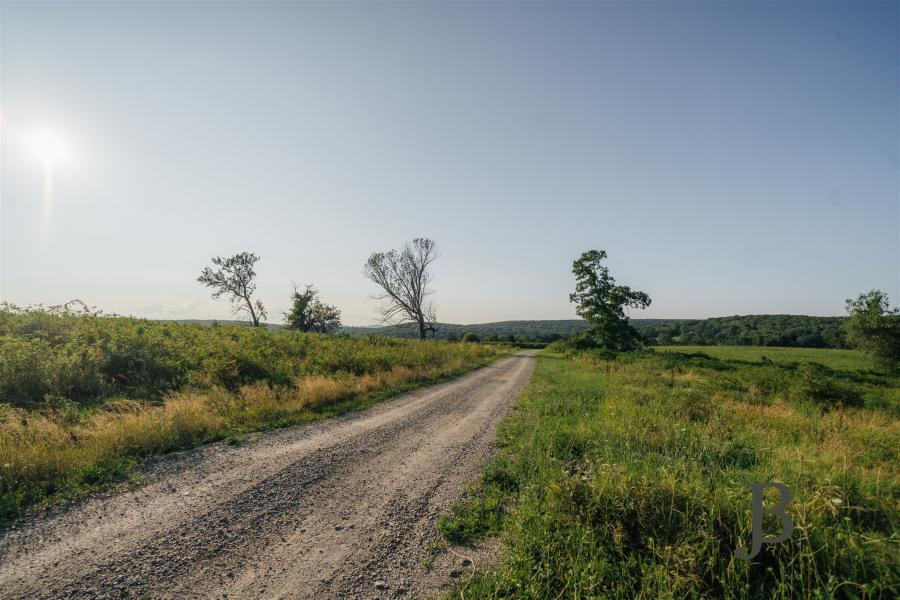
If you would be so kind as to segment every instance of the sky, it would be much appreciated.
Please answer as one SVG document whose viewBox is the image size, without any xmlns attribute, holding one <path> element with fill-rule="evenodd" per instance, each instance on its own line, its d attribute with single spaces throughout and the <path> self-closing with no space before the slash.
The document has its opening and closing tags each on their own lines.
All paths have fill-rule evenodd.
<svg viewBox="0 0 900 600">
<path fill-rule="evenodd" d="M 196 278 L 213 256 L 248 251 L 258 253 L 258 293 L 276 323 L 288 306 L 292 284 L 313 283 L 351 326 L 377 323 L 375 286 L 361 275 L 367 255 L 421 236 L 436 239 L 441 255 L 433 270 L 438 320 L 457 323 L 574 318 L 572 261 L 587 249 L 605 249 L 616 281 L 649 293 L 654 303 L 635 318 L 690 318 L 761 313 L 843 315 L 844 299 L 878 287 L 900 302 L 900 4 L 895 2 L 429 3 L 8 2 L 0 2 L 0 299 L 18 304 L 56 304 L 77 298 L 110 312 L 153 318 L 229 318 L 229 303 L 214 300 Z"/>
</svg>

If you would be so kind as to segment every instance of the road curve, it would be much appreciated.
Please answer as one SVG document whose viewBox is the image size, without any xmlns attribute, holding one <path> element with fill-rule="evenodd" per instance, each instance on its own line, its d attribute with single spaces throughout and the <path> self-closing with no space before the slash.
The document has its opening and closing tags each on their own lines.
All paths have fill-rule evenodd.
<svg viewBox="0 0 900 600">
<path fill-rule="evenodd" d="M 70 510 L 4 532 L 0 538 L 0 598 L 137 598 L 412 598 L 432 590 L 427 589 L 429 544 L 435 540 L 434 518 L 460 497 L 490 452 L 497 421 L 508 412 L 531 373 L 535 352 L 530 350 L 453 380 L 413 392 L 359 413 L 264 434 L 241 448 L 219 443 L 160 459 L 147 469 L 148 484 L 131 491 L 89 500 Z"/>
</svg>

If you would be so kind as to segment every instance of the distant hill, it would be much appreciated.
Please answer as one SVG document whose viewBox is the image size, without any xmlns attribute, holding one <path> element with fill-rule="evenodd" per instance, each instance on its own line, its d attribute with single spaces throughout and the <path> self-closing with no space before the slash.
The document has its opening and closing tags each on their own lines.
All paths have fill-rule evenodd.
<svg viewBox="0 0 900 600">
<path fill-rule="evenodd" d="M 435 339 L 459 338 L 466 332 L 471 332 L 483 340 L 493 336 L 505 341 L 510 335 L 521 341 L 540 341 L 547 342 L 561 339 L 585 330 L 586 326 L 582 319 L 576 320 L 532 320 L 506 321 L 465 325 L 461 324 L 441 323 L 436 324 Z M 342 327 L 341 332 L 352 336 L 381 335 L 390 337 L 413 338 L 418 337 L 418 328 L 413 324 L 379 327 Z"/>
<path fill-rule="evenodd" d="M 737 345 L 828 348 L 849 348 L 843 325 L 844 317 L 820 317 L 782 314 L 778 315 L 749 315 L 713 318 L 698 320 L 673 320 L 653 322 L 634 320 L 635 327 L 649 343 L 660 345 Z"/>
<path fill-rule="evenodd" d="M 748 315 L 703 319 L 632 319 L 631 323 L 650 345 L 738 345 L 848 348 L 841 317 L 816 317 L 800 315 Z M 482 340 L 508 340 L 512 338 L 516 341 L 551 342 L 585 331 L 587 327 L 582 319 L 566 320 L 532 320 L 506 321 L 464 325 L 460 324 L 438 323 L 435 339 L 458 339 L 466 332 L 470 332 Z M 418 334 L 417 326 L 410 324 L 396 326 L 374 327 L 343 327 L 340 332 L 352 336 L 379 335 L 390 337 L 415 338 Z"/>
<path fill-rule="evenodd" d="M 848 348 L 842 317 L 818 317 L 799 315 L 746 315 L 703 319 L 632 319 L 631 322 L 649 345 L 735 345 L 827 348 Z M 436 339 L 460 339 L 467 331 L 484 341 L 551 342 L 583 332 L 588 328 L 582 319 L 563 320 L 521 320 L 471 324 L 437 323 Z M 404 338 L 417 338 L 418 330 L 413 323 L 395 326 L 363 326 L 343 327 L 339 333 L 356 337 L 371 335 Z M 248 323 L 234 320 L 189 319 L 174 321 L 207 326 Z M 268 323 L 266 327 L 270 329 L 282 329 L 284 325 Z"/>
</svg>

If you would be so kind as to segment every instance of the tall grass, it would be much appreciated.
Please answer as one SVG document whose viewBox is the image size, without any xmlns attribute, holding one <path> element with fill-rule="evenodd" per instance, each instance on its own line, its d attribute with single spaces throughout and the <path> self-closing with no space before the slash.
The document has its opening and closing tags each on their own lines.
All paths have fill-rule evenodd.
<svg viewBox="0 0 900 600">
<path fill-rule="evenodd" d="M 498 532 L 506 542 L 506 557 L 494 571 L 473 577 L 452 596 L 464 598 L 895 598 L 898 593 L 900 466 L 897 379 L 816 365 L 754 364 L 673 353 L 627 356 L 609 364 L 587 352 L 566 358 L 558 354 L 543 354 L 516 413 L 501 427 L 502 452 L 486 471 L 476 494 L 439 521 L 439 528 L 450 541 L 464 543 L 488 532 Z M 769 547 L 749 563 L 734 558 L 734 547 L 750 543 L 750 483 L 783 481 L 794 493 L 789 512 L 797 526 L 791 539 Z M 773 519 L 770 536 L 779 531 Z"/>
<path fill-rule="evenodd" d="M 471 370 L 496 358 L 503 350 L 476 344 L 455 344 L 379 338 L 356 339 L 232 326 L 205 328 L 197 325 L 162 323 L 85 315 L 0 311 L 0 521 L 8 520 L 35 503 L 79 495 L 122 479 L 147 457 L 253 431 L 294 424 L 368 406 L 377 401 L 413 387 Z"/>
</svg>

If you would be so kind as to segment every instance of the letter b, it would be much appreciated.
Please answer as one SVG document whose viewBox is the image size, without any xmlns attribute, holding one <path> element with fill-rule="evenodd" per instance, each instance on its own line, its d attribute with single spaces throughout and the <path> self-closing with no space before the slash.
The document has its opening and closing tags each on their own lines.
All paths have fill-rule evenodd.
<svg viewBox="0 0 900 600">
<path fill-rule="evenodd" d="M 793 531 L 794 525 L 793 520 L 785 511 L 790 502 L 790 491 L 787 486 L 781 483 L 756 483 L 749 486 L 752 493 L 752 543 L 749 555 L 741 545 L 736 548 L 735 555 L 742 560 L 749 560 L 756 556 L 760 551 L 763 543 L 772 544 L 783 542 L 789 538 Z M 774 537 L 763 537 L 763 519 L 765 514 L 777 515 L 781 519 L 782 525 L 781 533 Z M 781 500 L 776 506 L 768 509 L 764 507 L 763 502 L 764 491 L 766 487 L 771 487 L 776 489 L 780 492 Z"/>
</svg>

